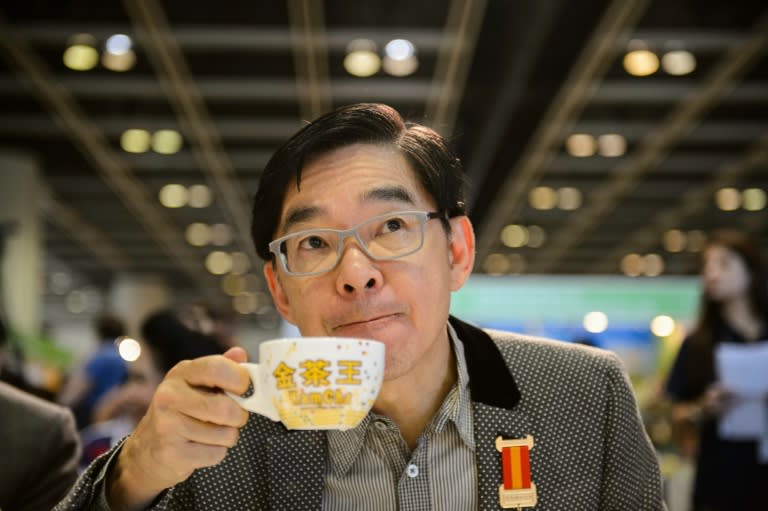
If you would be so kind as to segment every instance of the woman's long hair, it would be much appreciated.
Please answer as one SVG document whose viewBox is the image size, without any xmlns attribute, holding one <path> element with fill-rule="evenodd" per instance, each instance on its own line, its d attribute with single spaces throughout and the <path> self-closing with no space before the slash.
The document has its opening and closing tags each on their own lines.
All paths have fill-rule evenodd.
<svg viewBox="0 0 768 511">
<path fill-rule="evenodd" d="M 705 289 L 702 293 L 698 320 L 690 338 L 691 358 L 687 373 L 690 387 L 702 392 L 705 386 L 715 378 L 714 355 L 717 334 L 724 322 L 721 303 L 711 298 Z M 744 233 L 732 230 L 718 230 L 711 234 L 707 243 L 707 248 L 715 246 L 726 248 L 740 257 L 746 265 L 750 280 L 747 294 L 752 313 L 765 324 L 768 324 L 768 279 L 765 265 L 757 245 Z M 702 256 L 702 268 L 704 261 L 704 256 Z"/>
</svg>

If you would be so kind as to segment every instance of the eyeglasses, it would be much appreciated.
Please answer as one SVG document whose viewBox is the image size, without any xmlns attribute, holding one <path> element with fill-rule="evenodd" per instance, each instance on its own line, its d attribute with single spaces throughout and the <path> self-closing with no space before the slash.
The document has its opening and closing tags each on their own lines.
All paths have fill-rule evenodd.
<svg viewBox="0 0 768 511">
<path fill-rule="evenodd" d="M 445 216 L 442 212 L 402 211 L 375 216 L 347 230 L 327 229 L 311 229 L 292 233 L 274 240 L 268 246 L 270 251 L 280 262 L 285 273 L 292 276 L 306 276 L 322 274 L 335 268 L 343 253 L 346 238 L 354 237 L 366 255 L 375 260 L 388 260 L 400 258 L 414 253 L 422 247 L 424 242 L 424 225 L 428 220 Z"/>
</svg>

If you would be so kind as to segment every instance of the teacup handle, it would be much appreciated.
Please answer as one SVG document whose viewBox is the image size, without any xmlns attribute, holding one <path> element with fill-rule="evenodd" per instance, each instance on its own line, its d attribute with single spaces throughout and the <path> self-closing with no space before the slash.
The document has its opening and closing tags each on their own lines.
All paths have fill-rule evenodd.
<svg viewBox="0 0 768 511">
<path fill-rule="evenodd" d="M 240 363 L 249 373 L 251 381 L 253 385 L 253 391 L 251 395 L 247 397 L 243 397 L 227 392 L 227 395 L 238 403 L 242 407 L 247 410 L 266 417 L 274 421 L 280 421 L 278 412 L 273 403 L 263 373 L 263 366 L 256 363 Z"/>
</svg>

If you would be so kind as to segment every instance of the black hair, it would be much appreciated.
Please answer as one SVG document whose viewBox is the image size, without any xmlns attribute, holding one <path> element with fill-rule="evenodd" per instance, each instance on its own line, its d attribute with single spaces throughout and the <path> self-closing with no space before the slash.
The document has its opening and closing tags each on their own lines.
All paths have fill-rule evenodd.
<svg viewBox="0 0 768 511">
<path fill-rule="evenodd" d="M 153 313 L 144 319 L 141 325 L 141 332 L 142 338 L 152 351 L 154 358 L 155 364 L 162 372 L 166 372 L 182 360 L 192 359 L 208 355 L 219 354 L 223 351 L 214 338 L 196 331 L 192 330 L 183 324 L 174 311 L 170 310 L 161 310 Z"/>
<path fill-rule="evenodd" d="M 343 107 L 322 116 L 308 124 L 278 148 L 264 168 L 254 200 L 252 220 L 252 235 L 257 253 L 264 261 L 272 258 L 267 246 L 273 238 L 278 227 L 286 190 L 292 182 L 300 186 L 302 169 L 311 158 L 326 154 L 343 147 L 362 143 L 367 144 L 388 145 L 400 151 L 410 165 L 420 183 L 434 200 L 438 210 L 444 212 L 446 217 L 465 215 L 465 181 L 460 161 L 449 148 L 444 138 L 432 129 L 415 123 L 405 122 L 398 112 L 389 106 L 381 104 L 362 103 Z M 444 226 L 449 229 L 445 220 Z"/>
<path fill-rule="evenodd" d="M 105 342 L 111 342 L 125 334 L 125 330 L 123 322 L 118 318 L 111 316 L 102 316 L 97 320 L 96 329 L 100 341 Z"/>
</svg>

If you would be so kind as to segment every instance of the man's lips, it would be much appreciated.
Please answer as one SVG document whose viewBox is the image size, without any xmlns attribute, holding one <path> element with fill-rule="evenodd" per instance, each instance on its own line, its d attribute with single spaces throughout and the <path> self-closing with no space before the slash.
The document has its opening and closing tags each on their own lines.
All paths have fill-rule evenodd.
<svg viewBox="0 0 768 511">
<path fill-rule="evenodd" d="M 330 328 L 334 331 L 347 329 L 368 328 L 374 328 L 378 326 L 381 326 L 385 323 L 400 316 L 400 313 L 390 313 L 388 314 L 379 315 L 363 319 L 353 319 L 337 322 Z"/>
</svg>

